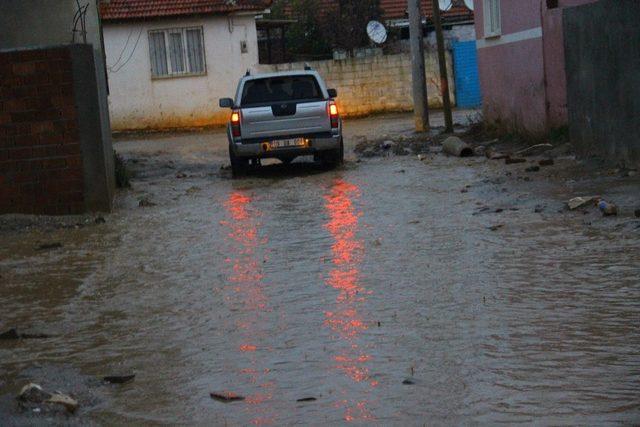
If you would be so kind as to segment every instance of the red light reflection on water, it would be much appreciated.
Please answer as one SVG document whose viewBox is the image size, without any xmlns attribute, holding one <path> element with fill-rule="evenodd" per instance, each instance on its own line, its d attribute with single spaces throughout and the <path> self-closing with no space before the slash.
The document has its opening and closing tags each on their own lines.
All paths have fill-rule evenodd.
<svg viewBox="0 0 640 427">
<path fill-rule="evenodd" d="M 325 312 L 324 324 L 337 334 L 341 341 L 346 344 L 339 354 L 334 357 L 335 367 L 356 383 L 365 384 L 369 387 L 375 387 L 378 382 L 370 378 L 369 370 L 366 364 L 372 358 L 359 346 L 358 337 L 368 328 L 357 308 L 366 301 L 367 295 L 371 293 L 361 285 L 359 265 L 364 254 L 364 245 L 357 237 L 359 214 L 354 206 L 353 202 L 360 194 L 358 187 L 343 180 L 336 180 L 325 198 L 325 207 L 329 214 L 329 220 L 325 226 L 332 236 L 334 241 L 332 245 L 332 267 L 324 283 L 338 291 L 336 298 L 335 310 Z M 367 401 L 352 401 L 347 399 L 339 401 L 336 405 L 345 409 L 344 419 L 348 421 L 365 420 L 375 420 L 367 407 Z"/>
<path fill-rule="evenodd" d="M 264 336 L 265 313 L 270 311 L 268 298 L 263 291 L 264 285 L 263 280 L 262 261 L 260 249 L 268 241 L 259 237 L 259 224 L 260 212 L 252 206 L 253 198 L 242 191 L 233 191 L 223 205 L 230 219 L 220 223 L 228 229 L 227 239 L 230 256 L 224 261 L 230 265 L 229 283 L 231 292 L 226 299 L 230 304 L 242 307 L 234 316 L 237 335 L 242 339 L 237 348 L 239 360 L 249 360 L 249 366 L 239 369 L 241 376 L 251 385 L 251 389 L 259 389 L 256 393 L 246 396 L 247 410 L 252 412 L 251 424 L 258 425 L 275 424 L 275 415 L 271 414 L 266 405 L 273 397 L 274 383 L 268 380 L 270 369 L 261 367 L 261 356 L 270 349 L 258 346 L 260 338 Z"/>
</svg>

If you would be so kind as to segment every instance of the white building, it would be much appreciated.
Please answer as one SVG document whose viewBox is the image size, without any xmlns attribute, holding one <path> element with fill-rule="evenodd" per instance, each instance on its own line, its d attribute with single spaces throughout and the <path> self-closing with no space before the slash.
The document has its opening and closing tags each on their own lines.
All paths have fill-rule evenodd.
<svg viewBox="0 0 640 427">
<path fill-rule="evenodd" d="M 177 0 L 102 0 L 101 11 L 109 88 L 109 105 L 112 130 L 154 129 L 216 125 L 225 124 L 229 113 L 217 107 L 219 97 L 233 97 L 238 80 L 247 70 L 258 64 L 258 51 L 255 18 L 269 6 L 272 0 L 195 0 L 188 2 Z"/>
</svg>

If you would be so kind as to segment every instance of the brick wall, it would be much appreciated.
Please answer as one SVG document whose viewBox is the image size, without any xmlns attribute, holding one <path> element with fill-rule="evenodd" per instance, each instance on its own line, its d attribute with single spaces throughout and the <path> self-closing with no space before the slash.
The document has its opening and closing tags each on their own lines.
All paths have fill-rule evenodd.
<svg viewBox="0 0 640 427">
<path fill-rule="evenodd" d="M 0 213 L 15 212 L 37 214 L 60 214 L 79 213 L 84 211 L 84 192 L 82 154 L 78 132 L 78 120 L 74 94 L 72 60 L 69 48 L 59 48 L 0 52 Z"/>
<path fill-rule="evenodd" d="M 329 87 L 338 89 L 337 102 L 343 116 L 361 116 L 381 112 L 411 111 L 413 107 L 412 93 L 411 58 L 409 54 L 398 54 L 396 55 L 383 55 L 361 58 L 351 58 L 344 60 L 328 60 L 308 62 L 310 66 L 319 72 Z M 435 52 L 425 52 L 425 63 L 429 107 L 442 107 L 442 102 L 438 64 Z M 304 68 L 304 63 L 290 63 L 286 64 L 258 65 L 260 72 L 270 72 Z M 452 71 L 451 58 L 448 52 L 446 56 L 449 74 L 449 83 L 452 102 L 455 102 L 454 76 Z"/>
</svg>

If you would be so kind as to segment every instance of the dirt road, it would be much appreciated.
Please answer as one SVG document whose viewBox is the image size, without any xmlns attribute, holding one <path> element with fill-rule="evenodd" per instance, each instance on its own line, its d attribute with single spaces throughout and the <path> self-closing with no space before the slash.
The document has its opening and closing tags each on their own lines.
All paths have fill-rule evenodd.
<svg viewBox="0 0 640 427">
<path fill-rule="evenodd" d="M 351 149 L 354 135 L 402 132 L 410 129 L 412 119 L 404 114 L 347 122 L 348 162 L 338 170 L 324 171 L 310 164 L 272 165 L 244 179 L 233 180 L 226 168 L 226 143 L 221 132 L 150 136 L 120 140 L 114 145 L 136 172 L 131 189 L 118 194 L 116 211 L 101 223 L 70 227 L 4 228 L 0 250 L 0 332 L 11 327 L 48 334 L 49 338 L 0 341 L 0 413 L 7 424 L 47 420 L 84 423 L 257 424 L 327 424 L 430 425 L 515 423 L 564 424 L 634 423 L 640 421 L 640 221 L 632 216 L 640 182 L 636 179 L 593 174 L 570 158 L 535 173 L 523 172 L 527 165 L 509 165 L 481 158 L 459 159 L 431 153 L 424 162 L 412 155 L 365 159 L 358 163 Z M 81 408 L 70 418 L 20 412 L 14 398 L 20 387 L 30 381 L 75 395 Z M 616 201 L 622 210 L 617 218 L 603 218 L 596 209 L 564 210 L 565 200 L 582 194 L 600 194 Z M 134 372 L 136 379 L 123 385 L 102 384 L 101 376 Z M 226 404 L 212 399 L 210 392 L 232 391 L 246 399 Z M 37 248 L 59 242 L 61 247 Z"/>
</svg>

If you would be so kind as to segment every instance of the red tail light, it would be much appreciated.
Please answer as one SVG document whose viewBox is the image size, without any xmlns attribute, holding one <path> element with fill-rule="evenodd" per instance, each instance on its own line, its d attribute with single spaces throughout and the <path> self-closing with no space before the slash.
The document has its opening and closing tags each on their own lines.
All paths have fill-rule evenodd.
<svg viewBox="0 0 640 427">
<path fill-rule="evenodd" d="M 334 101 L 328 101 L 327 106 L 332 128 L 338 128 L 339 124 L 339 116 L 337 107 Z"/>
<path fill-rule="evenodd" d="M 230 120 L 231 124 L 232 136 L 235 137 L 240 137 L 241 135 L 241 115 L 239 110 L 235 111 L 235 109 L 232 113 Z"/>
</svg>

